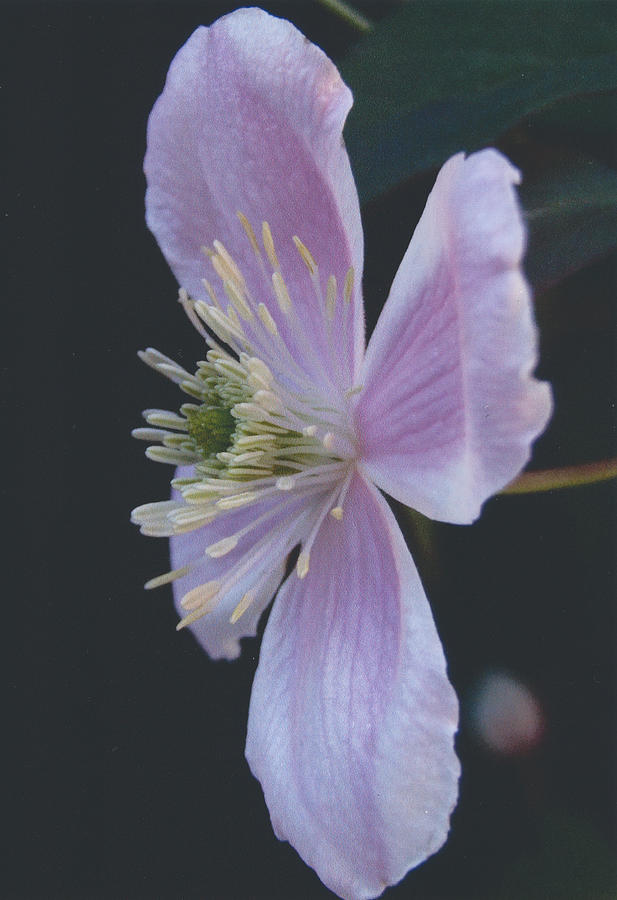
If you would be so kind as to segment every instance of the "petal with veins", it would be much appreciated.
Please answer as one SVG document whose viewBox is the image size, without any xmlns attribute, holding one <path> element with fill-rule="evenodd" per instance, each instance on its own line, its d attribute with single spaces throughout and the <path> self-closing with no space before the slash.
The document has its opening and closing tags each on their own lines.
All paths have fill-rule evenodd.
<svg viewBox="0 0 617 900">
<path fill-rule="evenodd" d="M 301 360 L 306 371 L 319 381 L 329 366 L 328 326 L 339 336 L 341 364 L 345 366 L 343 389 L 350 388 L 364 349 L 363 318 L 360 291 L 363 245 L 358 198 L 341 132 L 352 99 L 337 70 L 321 50 L 307 41 L 291 24 L 256 9 L 243 9 L 195 32 L 173 60 L 164 91 L 150 115 L 145 169 L 148 185 L 146 200 L 147 220 L 180 284 L 196 299 L 209 300 L 201 278 L 211 278 L 202 248 L 219 240 L 235 260 L 253 294 L 271 297 L 267 307 L 283 335 L 288 334 L 284 315 L 278 307 L 270 278 L 272 267 L 262 243 L 262 220 L 269 223 L 282 275 L 314 356 Z M 330 326 L 301 255 L 292 238 L 297 235 L 317 262 L 324 306 L 327 299 L 328 276 L 334 275 L 342 293 L 348 269 L 356 270 L 351 315 L 345 312 L 340 297 Z M 266 276 L 237 217 L 238 211 L 247 217 L 257 238 L 267 270 Z M 330 375 L 338 368 L 331 360 Z"/>
<path fill-rule="evenodd" d="M 479 514 L 481 504 L 515 477 L 529 459 L 531 442 L 544 429 L 552 408 L 549 385 L 535 380 L 531 374 L 537 362 L 537 341 L 528 288 L 520 268 L 526 235 L 512 184 L 518 183 L 518 172 L 495 150 L 484 150 L 465 159 L 461 153 L 443 166 L 394 282 L 388 301 L 369 344 L 360 380 L 365 386 L 356 410 L 364 470 L 380 488 L 431 518 L 458 523 L 472 522 Z"/>
<path fill-rule="evenodd" d="M 325 521 L 313 548 L 310 571 L 302 582 L 292 574 L 280 592 L 267 625 L 251 700 L 246 753 L 252 771 L 260 779 L 277 836 L 290 841 L 330 889 L 345 898 L 373 898 L 440 847 L 447 835 L 449 816 L 456 799 L 459 766 L 452 746 L 457 720 L 457 701 L 447 678 L 443 653 L 417 572 L 391 511 L 378 492 L 357 474 L 346 498 L 344 519 Z"/>
</svg>

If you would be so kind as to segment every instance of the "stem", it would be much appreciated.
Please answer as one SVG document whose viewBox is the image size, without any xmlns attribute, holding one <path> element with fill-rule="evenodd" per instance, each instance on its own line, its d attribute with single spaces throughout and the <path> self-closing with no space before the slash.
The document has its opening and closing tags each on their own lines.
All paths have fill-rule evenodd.
<svg viewBox="0 0 617 900">
<path fill-rule="evenodd" d="M 520 494 L 541 492 L 556 489 L 582 486 L 607 480 L 617 477 L 617 458 L 610 459 L 586 464 L 523 473 L 512 483 L 502 490 L 501 494 Z"/>
<path fill-rule="evenodd" d="M 322 5 L 358 30 L 364 33 L 371 31 L 374 27 L 371 21 L 343 0 L 318 0 Z"/>
</svg>

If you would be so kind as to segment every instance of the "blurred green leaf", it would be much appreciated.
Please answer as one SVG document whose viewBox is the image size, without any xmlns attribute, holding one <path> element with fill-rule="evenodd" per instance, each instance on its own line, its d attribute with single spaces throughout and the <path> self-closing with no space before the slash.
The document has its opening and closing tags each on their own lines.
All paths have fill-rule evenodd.
<svg viewBox="0 0 617 900">
<path fill-rule="evenodd" d="M 369 200 L 415 173 L 442 163 L 449 155 L 462 149 L 469 151 L 485 145 L 522 118 L 567 97 L 617 88 L 617 56 L 615 52 L 614 5 L 600 2 L 576 2 L 555 6 L 550 3 L 477 0 L 469 6 L 453 0 L 437 0 L 432 3 L 408 3 L 355 46 L 340 65 L 343 76 L 354 92 L 356 100 L 345 134 L 362 200 Z"/>
<path fill-rule="evenodd" d="M 596 258 L 617 247 L 617 172 L 589 158 L 561 153 L 550 158 L 550 165 L 542 168 L 532 181 L 524 180 L 520 192 L 529 228 L 529 247 L 525 266 L 529 278 L 536 289 L 545 287 L 560 280 Z"/>
</svg>

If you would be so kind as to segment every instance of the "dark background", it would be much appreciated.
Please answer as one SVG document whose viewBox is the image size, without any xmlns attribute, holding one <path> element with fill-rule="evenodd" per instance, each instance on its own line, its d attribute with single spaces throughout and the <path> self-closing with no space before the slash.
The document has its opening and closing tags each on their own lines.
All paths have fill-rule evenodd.
<svg viewBox="0 0 617 900">
<path fill-rule="evenodd" d="M 10 400 L 3 402 L 7 455 L 2 486 L 6 553 L 4 590 L 9 690 L 3 737 L 9 759 L 1 898 L 62 898 L 66 900 L 321 898 L 332 896 L 289 846 L 274 839 L 260 789 L 243 759 L 247 710 L 260 641 L 247 641 L 241 661 L 211 663 L 186 632 L 177 636 L 169 590 L 145 595 L 142 582 L 166 568 L 166 542 L 143 539 L 127 521 L 132 506 L 166 496 L 169 471 L 143 461 L 143 446 L 128 438 L 144 407 L 175 404 L 175 392 L 138 362 L 135 351 L 150 344 L 190 366 L 201 348 L 175 302 L 176 284 L 144 223 L 142 161 L 148 112 L 161 90 L 171 57 L 198 24 L 207 24 L 234 5 L 207 3 L 25 3 L 2 4 L 3 95 L 9 106 L 3 243 L 8 272 L 2 369 Z M 609 898 L 615 885 L 609 850 L 615 835 L 614 697 L 615 507 L 613 488 L 607 484 L 550 494 L 494 499 L 474 527 L 437 527 L 433 556 L 417 555 L 448 657 L 451 676 L 463 703 L 461 798 L 446 847 L 386 896 L 394 898 Z M 535 456 L 539 466 L 581 462 L 609 456 L 615 435 L 614 402 L 614 267 L 604 259 L 570 279 L 557 297 L 548 297 L 540 312 L 543 342 L 541 374 L 554 382 L 558 411 Z M 472 686 L 490 668 L 507 669 L 529 684 L 545 709 L 546 737 L 534 754 L 516 760 L 489 754 L 475 741 L 466 716 Z M 368 323 L 373 325 L 430 185 L 430 179 L 366 208 Z M 357 34 L 314 3 L 263 4 L 290 19 L 336 59 L 356 39 Z M 376 18 L 394 3 L 362 7 Z"/>
</svg>

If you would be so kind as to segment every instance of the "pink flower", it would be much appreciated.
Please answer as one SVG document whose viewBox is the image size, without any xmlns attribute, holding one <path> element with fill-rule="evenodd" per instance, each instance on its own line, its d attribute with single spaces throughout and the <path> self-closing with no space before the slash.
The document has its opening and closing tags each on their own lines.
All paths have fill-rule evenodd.
<svg viewBox="0 0 617 900">
<path fill-rule="evenodd" d="M 442 846 L 456 799 L 459 766 L 453 747 L 458 712 L 438 635 L 412 558 L 380 488 L 426 515 L 448 522 L 472 523 L 486 499 L 514 478 L 529 458 L 530 444 L 547 423 L 551 405 L 549 387 L 533 379 L 537 345 L 528 289 L 520 270 L 525 237 L 515 194 L 518 172 L 494 149 L 448 160 L 437 180 L 365 354 L 361 292 L 363 248 L 359 203 L 341 133 L 352 98 L 333 64 L 289 23 L 246 8 L 196 31 L 177 55 L 149 120 L 147 161 L 147 220 L 181 286 L 181 301 L 211 348 L 193 375 L 152 349 L 141 356 L 192 395 L 179 414 L 150 409 L 138 436 L 163 443 L 146 451 L 151 458 L 184 466 L 173 481 L 174 499 L 137 508 L 132 516 L 146 534 L 170 536 L 173 570 L 149 585 L 173 581 L 177 606 L 207 652 L 214 658 L 238 656 L 240 637 L 255 634 L 258 619 L 280 584 L 289 552 L 300 544 L 297 566 L 280 589 L 266 628 L 251 698 L 246 753 L 250 767 L 262 785 L 276 835 L 290 842 L 332 891 L 346 898 L 373 898 Z"/>
</svg>

